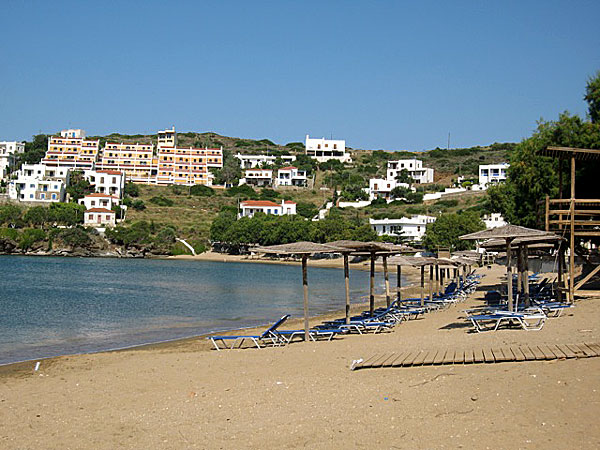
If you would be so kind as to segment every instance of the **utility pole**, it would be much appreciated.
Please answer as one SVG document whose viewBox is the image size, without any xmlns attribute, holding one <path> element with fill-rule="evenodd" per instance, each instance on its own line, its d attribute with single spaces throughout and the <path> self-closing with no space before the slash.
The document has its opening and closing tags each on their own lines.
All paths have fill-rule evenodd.
<svg viewBox="0 0 600 450">
<path fill-rule="evenodd" d="M 447 146 L 447 150 L 449 150 L 450 142 L 450 132 L 448 132 L 448 137 Z"/>
</svg>

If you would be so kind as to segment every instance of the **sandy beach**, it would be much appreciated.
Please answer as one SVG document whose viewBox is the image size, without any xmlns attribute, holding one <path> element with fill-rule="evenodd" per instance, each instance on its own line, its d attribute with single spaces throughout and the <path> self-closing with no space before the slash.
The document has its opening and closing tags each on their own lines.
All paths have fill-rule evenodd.
<svg viewBox="0 0 600 450">
<path fill-rule="evenodd" d="M 351 361 L 377 353 L 417 349 L 460 349 L 490 345 L 578 343 L 600 341 L 600 303 L 597 299 L 581 300 L 569 314 L 548 321 L 542 331 L 505 330 L 484 334 L 470 333 L 461 310 L 482 304 L 483 290 L 497 285 L 504 268 L 478 269 L 484 276 L 480 288 L 469 300 L 421 319 L 402 323 L 389 333 L 347 336 L 332 342 L 299 343 L 277 348 L 213 351 L 204 337 L 123 351 L 61 357 L 42 361 L 37 373 L 32 362 L 0 367 L 0 447 L 8 449 L 37 448 L 52 449 L 249 448 L 511 448 L 599 448 L 600 433 L 596 418 L 600 412 L 600 358 L 537 362 L 375 369 L 349 371 Z"/>
</svg>

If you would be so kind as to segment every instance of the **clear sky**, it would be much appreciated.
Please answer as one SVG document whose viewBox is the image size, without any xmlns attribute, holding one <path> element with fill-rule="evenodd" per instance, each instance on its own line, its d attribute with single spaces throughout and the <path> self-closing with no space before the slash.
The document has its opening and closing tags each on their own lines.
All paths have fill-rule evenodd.
<svg viewBox="0 0 600 450">
<path fill-rule="evenodd" d="M 29 139 L 38 132 L 53 133 L 66 127 L 85 128 L 89 135 L 151 133 L 175 125 L 178 131 L 212 131 L 230 136 L 273 140 L 278 143 L 303 141 L 305 134 L 346 139 L 348 146 L 368 149 L 419 150 L 445 146 L 451 132 L 451 148 L 518 140 L 531 135 L 539 118 L 554 119 L 565 110 L 585 116 L 587 109 L 583 98 L 586 80 L 600 68 L 600 1 L 351 1 L 95 1 L 25 1 L 0 0 L 2 23 L 0 42 L 0 140 Z"/>
</svg>

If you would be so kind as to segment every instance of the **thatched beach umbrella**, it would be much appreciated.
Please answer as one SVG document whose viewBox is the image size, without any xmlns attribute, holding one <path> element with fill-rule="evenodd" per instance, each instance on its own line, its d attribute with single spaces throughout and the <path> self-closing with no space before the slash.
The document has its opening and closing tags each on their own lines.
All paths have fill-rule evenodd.
<svg viewBox="0 0 600 450">
<path fill-rule="evenodd" d="M 284 254 L 288 254 L 301 255 L 302 259 L 302 271 L 303 291 L 304 303 L 303 301 L 304 311 L 304 335 L 305 341 L 309 341 L 308 300 L 307 260 L 309 255 L 320 253 L 342 253 L 345 249 L 338 247 L 309 242 L 298 242 L 294 243 L 260 247 L 254 250 L 261 253 Z"/>
<path fill-rule="evenodd" d="M 389 263 L 394 265 L 395 264 L 397 268 L 397 301 L 400 302 L 401 300 L 401 266 L 414 266 L 413 261 L 414 257 L 406 257 L 398 255 L 393 256 L 389 259 Z"/>
<path fill-rule="evenodd" d="M 512 281 L 511 250 L 512 241 L 517 238 L 528 238 L 540 236 L 549 236 L 547 232 L 529 228 L 509 224 L 506 225 L 460 236 L 460 239 L 467 240 L 498 239 L 505 239 L 507 258 L 507 276 L 508 302 L 509 310 L 513 312 Z"/>
<path fill-rule="evenodd" d="M 371 260 L 370 269 L 370 294 L 369 298 L 370 308 L 370 314 L 373 315 L 374 309 L 374 286 L 375 260 L 378 254 L 383 256 L 384 276 L 386 284 L 386 298 L 387 306 L 390 307 L 389 284 L 389 277 L 387 267 L 387 259 L 388 255 L 401 251 L 401 247 L 377 242 L 367 242 L 348 240 L 338 240 L 326 244 L 326 245 L 345 249 L 342 252 L 344 259 L 344 265 L 346 288 L 346 323 L 349 323 L 350 318 L 349 276 L 348 257 L 351 253 L 357 255 L 362 254 L 369 255 Z"/>
</svg>

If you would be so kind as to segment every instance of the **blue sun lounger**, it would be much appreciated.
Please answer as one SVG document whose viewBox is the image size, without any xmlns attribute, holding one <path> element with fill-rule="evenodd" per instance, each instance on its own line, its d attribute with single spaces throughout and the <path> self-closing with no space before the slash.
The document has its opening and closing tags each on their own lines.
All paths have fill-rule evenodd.
<svg viewBox="0 0 600 450">
<path fill-rule="evenodd" d="M 240 348 L 246 340 L 251 340 L 257 348 L 261 348 L 261 343 L 265 345 L 272 345 L 276 346 L 285 344 L 286 342 L 281 340 L 280 336 L 277 334 L 277 330 L 291 315 L 284 315 L 260 335 L 238 335 L 234 336 L 222 335 L 217 335 L 208 337 L 211 341 L 217 350 L 228 349 L 232 349 L 237 347 Z M 231 346 L 227 346 L 226 341 L 232 341 Z M 218 341 L 223 344 L 223 349 L 218 345 Z"/>
</svg>

